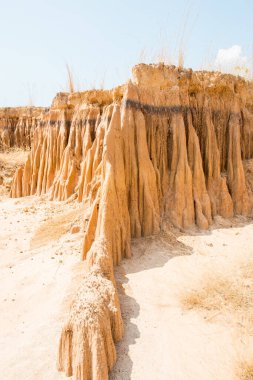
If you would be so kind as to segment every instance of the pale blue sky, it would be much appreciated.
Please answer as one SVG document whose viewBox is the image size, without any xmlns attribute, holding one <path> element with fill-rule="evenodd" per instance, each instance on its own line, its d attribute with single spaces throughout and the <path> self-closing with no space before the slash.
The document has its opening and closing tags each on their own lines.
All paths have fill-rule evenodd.
<svg viewBox="0 0 253 380">
<path fill-rule="evenodd" d="M 185 53 L 185 67 L 198 68 L 213 60 L 220 49 L 226 49 L 238 44 L 241 48 L 244 60 L 249 59 L 253 51 L 253 0 L 151 0 L 140 1 L 136 0 L 110 0 L 104 1 L 92 0 L 0 0 L 0 106 L 27 105 L 31 93 L 34 105 L 49 105 L 55 93 L 66 89 L 66 62 L 70 65 L 81 89 L 100 86 L 103 81 L 106 88 L 125 82 L 130 75 L 131 66 L 144 58 L 148 62 L 154 61 L 162 50 L 168 50 L 170 56 L 174 54 L 182 39 Z"/>
</svg>

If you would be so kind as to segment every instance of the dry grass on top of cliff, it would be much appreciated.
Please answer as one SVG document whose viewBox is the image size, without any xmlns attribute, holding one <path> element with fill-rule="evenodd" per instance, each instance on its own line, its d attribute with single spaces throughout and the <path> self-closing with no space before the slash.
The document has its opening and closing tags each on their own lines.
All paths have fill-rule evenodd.
<svg viewBox="0 0 253 380">
<path fill-rule="evenodd" d="M 253 259 L 249 258 L 233 264 L 229 264 L 225 273 L 219 270 L 205 273 L 202 275 L 200 283 L 194 288 L 184 291 L 180 298 L 183 306 L 185 310 L 197 309 L 201 311 L 207 320 L 212 319 L 217 315 L 224 314 L 228 317 L 228 321 L 235 323 L 247 335 L 253 335 Z"/>
<path fill-rule="evenodd" d="M 67 77 L 68 90 L 70 93 L 74 93 L 75 91 L 74 77 L 73 72 L 69 65 L 67 64 L 66 63 Z"/>
</svg>

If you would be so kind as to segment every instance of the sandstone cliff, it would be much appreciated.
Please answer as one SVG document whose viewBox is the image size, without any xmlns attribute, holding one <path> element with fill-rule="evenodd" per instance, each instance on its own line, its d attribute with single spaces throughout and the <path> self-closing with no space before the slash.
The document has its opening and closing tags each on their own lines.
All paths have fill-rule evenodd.
<svg viewBox="0 0 253 380">
<path fill-rule="evenodd" d="M 15 108 L 0 108 L 0 149 L 3 150 L 10 148 L 30 148 L 32 142 L 33 136 L 33 132 L 46 109 L 39 107 L 17 107 Z"/>
<path fill-rule="evenodd" d="M 227 218 L 236 214 L 252 216 L 252 187 L 245 175 L 250 166 L 245 164 L 253 157 L 253 85 L 240 78 L 210 72 L 194 72 L 163 65 L 139 65 L 133 68 L 133 77 L 127 84 L 110 91 L 92 91 L 70 94 L 62 93 L 57 95 L 51 107 L 43 116 L 34 129 L 31 153 L 24 167 L 16 171 L 11 190 L 11 197 L 48 193 L 52 199 L 65 200 L 72 196 L 83 202 L 85 238 L 83 244 L 82 258 L 87 260 L 88 271 L 74 301 L 70 317 L 62 331 L 59 349 L 58 368 L 69 376 L 74 375 L 76 379 L 106 379 L 116 359 L 114 342 L 122 338 L 123 328 L 113 272 L 113 266 L 119 264 L 122 258 L 131 256 L 130 238 L 158 233 L 163 220 L 167 220 L 175 226 L 184 229 L 195 226 L 206 230 L 217 214 Z"/>
</svg>

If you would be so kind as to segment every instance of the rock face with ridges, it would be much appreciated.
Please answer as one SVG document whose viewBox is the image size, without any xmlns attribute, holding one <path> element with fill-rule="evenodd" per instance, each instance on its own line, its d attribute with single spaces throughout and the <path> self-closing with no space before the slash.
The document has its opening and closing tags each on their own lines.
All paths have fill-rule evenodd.
<svg viewBox="0 0 253 380">
<path fill-rule="evenodd" d="M 18 107 L 16 108 L 0 108 L 0 149 L 4 150 L 11 148 L 30 148 L 32 143 L 33 137 L 33 133 L 39 122 L 46 110 L 45 108 L 37 107 Z"/>
<path fill-rule="evenodd" d="M 133 68 L 133 78 L 125 85 L 110 91 L 88 91 L 83 93 L 59 94 L 34 131 L 32 149 L 25 167 L 18 170 L 14 178 L 11 193 L 12 197 L 49 193 L 52 199 L 65 200 L 73 195 L 84 204 L 84 223 L 85 235 L 83 246 L 82 258 L 87 260 L 89 270 L 74 301 L 70 317 L 62 331 L 59 350 L 58 368 L 69 376 L 74 374 L 76 379 L 106 379 L 116 359 L 114 343 L 122 337 L 123 329 L 112 266 L 119 264 L 122 258 L 131 256 L 130 243 L 131 237 L 145 236 L 159 232 L 163 219 L 169 220 L 176 227 L 185 229 L 195 225 L 206 230 L 217 214 L 227 218 L 236 214 L 252 216 L 252 186 L 245 176 L 245 170 L 250 171 L 250 166 L 244 164 L 253 158 L 253 85 L 240 78 L 209 72 L 194 72 L 161 65 L 139 65 Z"/>
</svg>

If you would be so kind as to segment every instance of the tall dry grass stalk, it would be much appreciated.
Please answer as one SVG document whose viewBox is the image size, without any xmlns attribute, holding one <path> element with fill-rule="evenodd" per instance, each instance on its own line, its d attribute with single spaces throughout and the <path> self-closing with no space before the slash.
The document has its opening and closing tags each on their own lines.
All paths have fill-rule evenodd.
<svg viewBox="0 0 253 380">
<path fill-rule="evenodd" d="M 196 21 L 197 15 L 192 12 L 193 5 L 189 0 L 185 5 L 183 14 L 182 15 L 182 23 L 177 32 L 173 33 L 173 36 L 168 37 L 167 33 L 163 31 L 160 32 L 160 36 L 158 44 L 159 48 L 156 50 L 155 54 L 148 53 L 146 49 L 141 50 L 139 58 L 139 62 L 144 63 L 162 63 L 168 65 L 175 65 L 181 68 L 184 68 L 187 46 L 188 46 L 191 33 Z"/>
<path fill-rule="evenodd" d="M 146 63 L 147 59 L 147 52 L 145 48 L 144 48 L 142 49 L 141 50 L 139 56 L 138 62 L 142 63 Z"/>
<path fill-rule="evenodd" d="M 165 46 L 158 50 L 158 51 L 155 57 L 155 62 L 160 63 L 164 63 L 162 64 L 168 65 L 173 64 L 173 60 L 171 54 L 170 55 L 168 46 Z"/>
<path fill-rule="evenodd" d="M 181 49 L 179 49 L 178 56 L 178 66 L 179 68 L 183 68 L 184 66 L 184 51 Z"/>
<path fill-rule="evenodd" d="M 105 88 L 106 75 L 106 71 L 105 70 L 100 80 L 99 85 L 99 89 L 104 90 Z"/>
<path fill-rule="evenodd" d="M 178 67 L 183 68 L 184 66 L 187 48 L 191 35 L 193 29 L 196 22 L 197 16 L 197 12 L 194 16 L 193 13 L 193 3 L 189 1 L 188 0 L 188 4 L 186 4 L 184 13 L 182 17 L 182 25 L 177 37 L 176 51 L 177 63 Z"/>
<path fill-rule="evenodd" d="M 31 86 L 28 82 L 27 86 L 28 98 L 28 106 L 30 107 L 34 106 L 34 99 L 33 90 L 33 86 Z"/>
<path fill-rule="evenodd" d="M 67 63 L 66 65 L 67 75 L 67 79 L 68 91 L 71 93 L 75 92 L 74 78 L 72 69 L 70 67 Z"/>
</svg>

